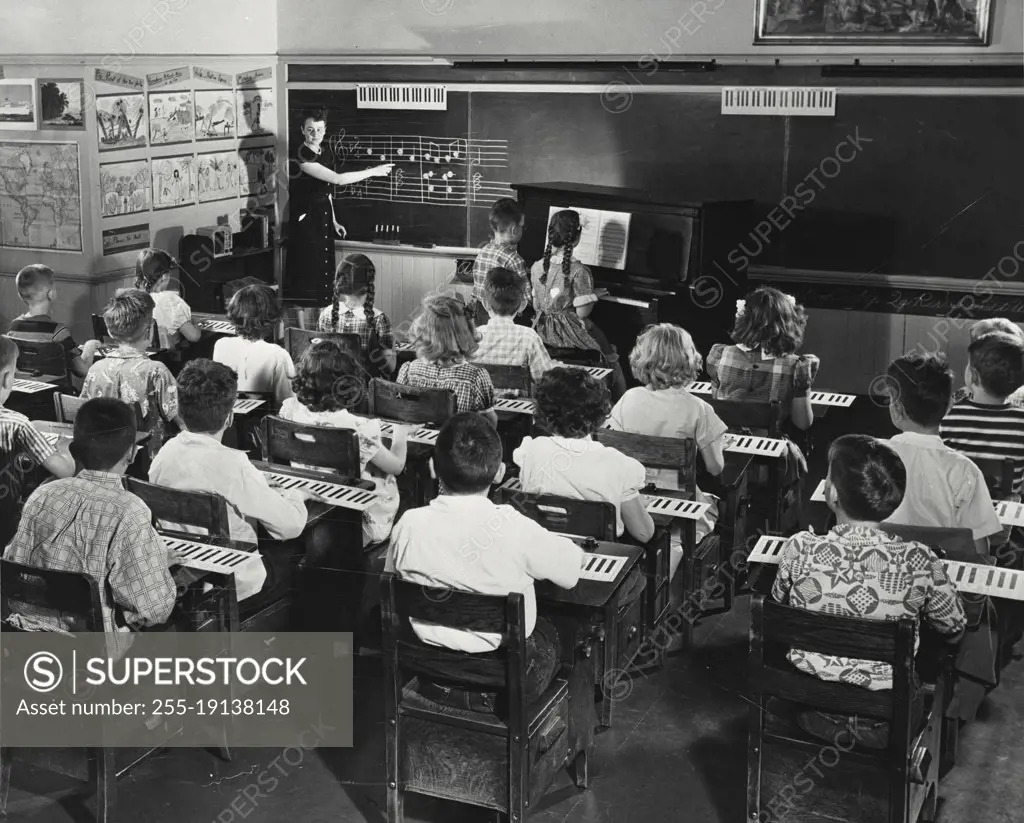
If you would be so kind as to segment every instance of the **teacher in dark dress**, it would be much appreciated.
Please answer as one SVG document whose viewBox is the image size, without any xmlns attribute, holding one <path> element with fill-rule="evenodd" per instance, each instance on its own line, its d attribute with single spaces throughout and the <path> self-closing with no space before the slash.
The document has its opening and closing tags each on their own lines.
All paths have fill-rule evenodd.
<svg viewBox="0 0 1024 823">
<path fill-rule="evenodd" d="M 287 254 L 287 269 L 283 284 L 283 298 L 290 302 L 311 305 L 324 305 L 332 299 L 335 270 L 335 236 L 345 238 L 345 230 L 338 222 L 333 210 L 332 186 L 345 186 L 368 178 L 389 175 L 394 164 L 386 164 L 356 172 L 338 173 L 333 170 L 334 156 L 329 145 L 323 143 L 326 130 L 326 117 L 322 110 L 305 113 L 302 129 L 304 140 L 294 155 L 300 172 L 289 182 L 290 238 Z"/>
</svg>

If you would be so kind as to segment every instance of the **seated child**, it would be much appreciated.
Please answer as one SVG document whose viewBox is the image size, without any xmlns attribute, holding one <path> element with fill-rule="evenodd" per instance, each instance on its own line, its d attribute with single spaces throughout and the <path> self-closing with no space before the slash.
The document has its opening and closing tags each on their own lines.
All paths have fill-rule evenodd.
<svg viewBox="0 0 1024 823">
<path fill-rule="evenodd" d="M 402 364 L 396 382 L 422 388 L 451 390 L 456 396 L 456 412 L 481 412 L 496 428 L 497 416 L 494 410 L 494 388 L 489 373 L 481 367 L 468 362 L 476 354 L 479 344 L 474 322 L 461 302 L 451 297 L 430 294 L 423 299 L 422 310 L 415 319 L 410 331 L 411 341 L 418 359 Z"/>
<path fill-rule="evenodd" d="M 357 401 L 365 391 L 363 372 L 359 364 L 341 344 L 334 340 L 324 340 L 313 344 L 301 356 L 293 384 L 295 396 L 286 400 L 280 409 L 280 417 L 302 424 L 348 429 L 357 432 L 361 478 L 374 483 L 381 496 L 363 514 L 363 546 L 388 539 L 399 504 L 399 493 L 396 476 L 404 470 L 406 457 L 408 430 L 406 426 L 395 426 L 390 450 L 382 445 L 380 421 L 372 418 L 357 417 L 346 408 L 346 402 Z"/>
<path fill-rule="evenodd" d="M 533 381 L 539 381 L 546 371 L 555 365 L 539 335 L 530 327 L 516 324 L 514 319 L 526 304 L 529 281 L 509 269 L 497 267 L 488 271 L 484 285 L 484 301 L 490 316 L 489 321 L 478 329 L 481 338 L 476 352 L 473 358 L 475 362 L 500 365 L 529 367 Z"/>
<path fill-rule="evenodd" d="M 644 386 L 629 389 L 612 410 L 606 426 L 616 430 L 654 436 L 694 439 L 709 474 L 717 476 L 724 470 L 723 436 L 728 429 L 708 403 L 686 390 L 701 370 L 701 358 L 689 333 L 675 325 L 664 323 L 650 327 L 639 336 L 630 356 L 631 372 Z M 696 523 L 696 537 L 698 544 L 712 530 L 717 519 L 717 498 L 696 489 L 696 500 L 712 504 L 705 517 Z M 647 481 L 661 489 L 678 490 L 678 471 L 666 469 L 647 469 Z M 674 525 L 672 534 L 671 575 L 675 573 L 683 554 L 680 527 Z"/>
<path fill-rule="evenodd" d="M 1011 460 L 1014 464 L 1013 493 L 1019 495 L 1024 474 L 1024 408 L 1009 403 L 1009 397 L 1024 384 L 1024 337 L 990 333 L 972 341 L 969 346 L 969 363 L 964 375 L 970 396 L 954 404 L 941 423 L 939 433 L 945 443 L 972 458 Z"/>
<path fill-rule="evenodd" d="M 537 614 L 534 580 L 549 580 L 565 589 L 576 586 L 585 554 L 570 540 L 550 532 L 507 505 L 497 506 L 487 497 L 490 484 L 501 463 L 502 449 L 498 433 L 480 415 L 460 413 L 448 420 L 437 437 L 432 463 L 440 484 L 440 495 L 424 507 L 407 511 L 394 527 L 385 568 L 405 580 L 484 594 L 505 595 L 516 591 L 524 594 L 527 642 L 526 701 L 543 694 L 559 668 L 560 642 L 554 625 Z M 414 632 L 427 644 L 472 653 L 493 651 L 501 645 L 501 636 L 413 621 Z M 434 688 L 428 682 L 423 693 L 432 699 L 476 710 L 493 708 L 493 695 Z M 439 663 L 437 677 L 443 683 L 446 672 Z"/>
<path fill-rule="evenodd" d="M 257 542 L 255 523 L 260 523 L 274 540 L 290 540 L 299 537 L 306 526 L 307 514 L 304 502 L 310 496 L 299 490 L 274 489 L 259 469 L 252 464 L 244 452 L 226 447 L 221 442 L 225 431 L 232 424 L 233 408 L 237 395 L 237 378 L 230 368 L 206 359 L 196 359 L 185 365 L 178 379 L 178 392 L 181 416 L 185 430 L 169 441 L 154 461 L 148 476 L 152 483 L 181 490 L 213 493 L 223 496 L 228 504 L 230 533 L 233 540 L 252 544 L 255 550 Z M 236 579 L 239 601 L 257 593 L 266 581 L 266 569 L 249 579 Z M 200 534 L 197 528 L 179 524 L 165 524 L 166 528 Z"/>
<path fill-rule="evenodd" d="M 793 536 L 784 547 L 772 595 L 778 601 L 800 609 L 857 618 L 895 621 L 905 618 L 922 619 L 937 631 L 955 640 L 965 628 L 966 620 L 962 602 L 947 577 L 942 563 L 928 546 L 886 534 L 880 527 L 901 504 L 909 473 L 898 456 L 884 441 L 857 434 L 840 437 L 830 446 L 826 501 L 836 515 L 837 525 L 823 536 L 804 531 Z M 891 689 L 893 672 L 889 664 L 792 649 L 787 658 L 801 671 L 827 681 L 851 684 L 875 691 Z M 809 710 L 798 712 L 797 722 L 810 735 L 832 741 L 838 733 L 852 726 L 854 735 L 864 747 L 883 749 L 888 745 L 889 731 L 887 722 Z M 912 705 L 912 734 L 917 735 L 923 716 L 923 702 L 919 693 Z"/>
<path fill-rule="evenodd" d="M 590 270 L 573 256 L 573 250 L 580 242 L 582 231 L 579 213 L 573 210 L 561 210 L 552 216 L 548 229 L 548 240 L 543 260 L 535 262 L 531 272 L 534 285 L 533 301 L 536 312 L 534 327 L 547 347 L 600 351 L 607 366 L 613 370 L 614 384 L 613 394 L 617 398 L 625 392 L 626 386 L 618 354 L 602 332 L 589 317 L 598 300 Z"/>
<path fill-rule="evenodd" d="M 731 335 L 734 345 L 715 344 L 708 355 L 706 369 L 717 399 L 780 403 L 783 413 L 798 429 L 807 430 L 814 420 L 808 393 L 821 363 L 816 356 L 795 354 L 802 342 L 807 320 L 806 311 L 790 296 L 770 287 L 760 287 L 737 302 L 736 322 Z"/>
<path fill-rule="evenodd" d="M 282 347 L 264 339 L 278 324 L 280 312 L 276 296 L 272 290 L 262 285 L 248 285 L 236 292 L 229 301 L 226 315 L 236 328 L 237 335 L 219 338 L 214 346 L 212 359 L 233 369 L 238 377 L 238 390 L 242 392 L 269 392 L 274 394 L 275 404 L 279 405 L 292 394 L 291 382 L 295 375 L 294 365 L 288 352 Z"/>
<path fill-rule="evenodd" d="M 480 249 L 474 262 L 473 276 L 474 282 L 470 312 L 476 324 L 482 326 L 488 322 L 489 314 L 485 298 L 485 280 L 490 269 L 501 267 L 511 271 L 523 280 L 525 290 L 528 296 L 531 289 L 529 275 L 524 261 L 517 251 L 517 246 L 522 237 L 525 217 L 517 201 L 511 198 L 500 198 L 492 204 L 489 216 L 492 239 Z"/>
<path fill-rule="evenodd" d="M 613 503 L 616 511 L 616 535 L 621 536 L 625 530 L 637 543 L 646 543 L 654 536 L 655 526 L 639 490 L 646 485 L 646 469 L 638 461 L 593 439 L 592 434 L 606 422 L 610 408 L 607 389 L 601 382 L 582 369 L 556 367 L 548 372 L 536 388 L 536 426 L 551 435 L 525 438 L 513 454 L 513 460 L 521 469 L 520 478 L 524 492 Z"/>
<path fill-rule="evenodd" d="M 949 528 L 962 527 L 972 529 L 978 553 L 988 556 L 988 538 L 1002 532 L 983 474 L 968 457 L 944 444 L 939 434 L 941 421 L 949 409 L 952 395 L 952 372 L 943 357 L 933 354 L 909 354 L 891 362 L 887 372 L 890 416 L 894 426 L 902 432 L 886 441 L 900 457 L 906 467 L 908 482 L 901 504 L 887 520 L 895 524 Z"/>
<path fill-rule="evenodd" d="M 319 331 L 356 334 L 360 336 L 363 351 L 372 376 L 392 375 L 396 365 L 395 345 L 389 318 L 381 310 L 374 307 L 375 287 L 375 266 L 364 254 L 351 254 L 338 266 L 335 278 L 333 303 L 321 312 L 318 325 Z"/>
<path fill-rule="evenodd" d="M 178 292 L 169 288 L 179 265 L 170 254 L 162 250 L 147 248 L 140 252 L 136 261 L 136 277 L 135 288 L 150 293 L 155 305 L 153 316 L 157 325 L 161 349 L 176 349 L 183 338 L 194 343 L 200 339 L 201 333 L 191 321 L 191 309 Z"/>
<path fill-rule="evenodd" d="M 136 454 L 136 420 L 133 408 L 113 398 L 96 398 L 82 405 L 74 421 L 74 438 L 70 448 L 76 464 L 78 475 L 42 485 L 28 499 L 16 534 L 4 554 L 6 560 L 46 569 L 81 572 L 95 579 L 99 587 L 104 626 L 115 655 L 121 656 L 131 644 L 129 631 L 167 622 L 175 604 L 176 586 L 168 567 L 174 559 L 153 527 L 151 513 L 142 501 L 123 488 L 122 477 Z M 68 631 L 73 628 L 59 612 L 51 612 L 12 603 L 14 625 L 27 630 Z"/>
<path fill-rule="evenodd" d="M 18 521 L 19 507 L 25 490 L 26 476 L 34 467 L 41 466 L 54 476 L 64 478 L 73 476 L 75 468 L 73 459 L 67 454 L 56 450 L 31 423 L 26 416 L 3 406 L 13 389 L 19 347 L 7 336 L 0 336 L 0 487 L 3 491 L 0 495 L 0 546 L 4 546 L 13 535 Z"/>
<path fill-rule="evenodd" d="M 1005 318 L 991 318 L 974 322 L 970 332 L 970 341 L 972 342 L 983 336 L 996 332 L 1008 335 L 1019 340 L 1024 344 L 1024 331 L 1015 323 Z M 1024 386 L 1009 395 L 1008 402 L 1016 406 L 1024 406 Z M 970 396 L 970 388 L 963 385 L 954 396 L 954 404 Z"/>
<path fill-rule="evenodd" d="M 75 342 L 67 325 L 51 319 L 51 311 L 57 299 L 57 294 L 53 271 L 47 265 L 33 264 L 21 269 L 16 277 L 16 286 L 20 297 L 27 307 L 27 311 L 12 321 L 7 335 L 15 341 L 35 344 L 52 342 L 62 344 L 65 350 L 68 372 L 80 378 L 85 377 L 101 341 L 89 340 L 80 348 Z"/>
<path fill-rule="evenodd" d="M 169 435 L 171 427 L 179 424 L 177 392 L 174 378 L 166 365 L 148 358 L 145 352 L 151 341 L 154 305 L 153 297 L 136 288 L 118 291 L 105 309 L 104 318 L 109 334 L 118 344 L 118 348 L 105 358 L 92 365 L 83 384 L 81 397 L 114 397 L 126 403 L 140 405 L 146 431 L 150 431 L 149 453 L 151 457 L 156 455 Z"/>
</svg>

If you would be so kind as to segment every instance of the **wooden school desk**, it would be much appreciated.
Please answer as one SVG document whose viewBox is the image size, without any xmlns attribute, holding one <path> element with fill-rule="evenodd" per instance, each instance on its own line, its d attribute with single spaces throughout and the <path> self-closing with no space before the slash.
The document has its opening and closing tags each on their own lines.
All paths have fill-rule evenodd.
<svg viewBox="0 0 1024 823">
<path fill-rule="evenodd" d="M 573 589 L 563 589 L 548 581 L 535 583 L 538 612 L 554 622 L 558 630 L 562 646 L 563 659 L 573 665 L 577 649 L 594 661 L 594 686 L 599 688 L 598 713 L 600 728 L 610 727 L 614 701 L 617 697 L 616 688 L 643 637 L 642 597 L 620 609 L 616 604 L 618 592 L 623 582 L 639 562 L 644 552 L 643 547 L 602 541 L 585 541 L 581 539 L 575 541 L 590 553 L 622 557 L 626 560 L 612 581 L 581 579 Z"/>
</svg>

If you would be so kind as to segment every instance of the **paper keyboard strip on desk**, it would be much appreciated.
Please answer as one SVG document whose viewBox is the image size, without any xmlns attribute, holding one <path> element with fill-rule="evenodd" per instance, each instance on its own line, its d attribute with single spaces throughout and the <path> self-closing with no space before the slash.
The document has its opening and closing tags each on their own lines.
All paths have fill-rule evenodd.
<svg viewBox="0 0 1024 823">
<path fill-rule="evenodd" d="M 748 563 L 765 563 L 778 564 L 782 550 L 788 539 L 787 537 L 762 535 L 757 541 L 748 558 Z"/>
<path fill-rule="evenodd" d="M 818 405 L 847 408 L 851 406 L 856 399 L 856 395 L 846 394 L 833 392 L 811 391 L 808 396 L 812 404 Z M 709 395 L 713 393 L 713 387 L 710 382 L 702 381 L 691 384 L 687 389 L 693 394 Z"/>
<path fill-rule="evenodd" d="M 610 582 L 614 581 L 626 561 L 625 557 L 596 554 L 585 554 L 584 563 L 580 573 L 580 578 L 602 582 Z"/>
<path fill-rule="evenodd" d="M 55 390 L 59 387 L 53 384 L 25 379 L 14 379 L 12 390 L 21 393 L 30 394 L 48 390 Z"/>
<path fill-rule="evenodd" d="M 408 439 L 410 442 L 433 446 L 436 442 L 440 430 L 419 426 L 411 427 Z M 380 425 L 382 435 L 389 438 L 393 437 L 394 431 L 394 424 L 389 421 L 381 420 Z"/>
<path fill-rule="evenodd" d="M 724 450 L 730 452 L 770 458 L 781 458 L 787 451 L 786 441 L 780 439 L 756 436 L 726 433 L 724 443 Z"/>
<path fill-rule="evenodd" d="M 255 399 L 238 399 L 235 403 L 233 409 L 234 414 L 239 415 L 245 415 L 251 412 L 257 408 L 265 404 L 265 400 Z"/>
<path fill-rule="evenodd" d="M 228 321 L 210 320 L 197 320 L 196 325 L 198 329 L 223 334 L 236 335 L 236 330 L 234 324 Z"/>
<path fill-rule="evenodd" d="M 56 447 L 60 440 L 61 435 L 57 433 L 51 432 L 45 432 L 41 433 L 44 440 L 51 446 Z"/>
<path fill-rule="evenodd" d="M 646 511 L 651 514 L 683 519 L 694 520 L 700 519 L 710 507 L 710 504 L 691 500 L 670 497 L 650 495 L 645 494 L 646 504 Z M 501 487 L 511 491 L 518 491 L 522 489 L 519 478 L 509 478 Z"/>
<path fill-rule="evenodd" d="M 160 535 L 167 548 L 177 553 L 182 559 L 182 565 L 199 570 L 224 574 L 235 574 L 250 564 L 258 564 L 262 566 L 262 559 L 258 551 L 249 552 L 235 549 L 212 546 L 196 542 Z"/>
<path fill-rule="evenodd" d="M 535 414 L 536 404 L 534 400 L 526 398 L 500 398 L 495 401 L 494 407 L 496 411 L 519 413 L 531 415 Z"/>
<path fill-rule="evenodd" d="M 268 480 L 285 490 L 301 490 L 315 495 L 317 499 L 334 506 L 364 511 L 378 499 L 379 495 L 374 491 L 277 472 L 264 470 L 263 473 Z"/>
</svg>

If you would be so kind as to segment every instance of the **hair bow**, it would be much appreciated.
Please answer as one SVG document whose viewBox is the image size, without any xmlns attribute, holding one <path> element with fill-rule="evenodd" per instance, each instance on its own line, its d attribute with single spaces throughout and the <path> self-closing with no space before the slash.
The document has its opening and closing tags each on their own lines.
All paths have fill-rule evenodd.
<svg viewBox="0 0 1024 823">
<path fill-rule="evenodd" d="M 736 320 L 740 319 L 745 314 L 746 300 L 744 299 L 737 299 L 736 302 Z"/>
</svg>

